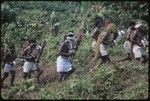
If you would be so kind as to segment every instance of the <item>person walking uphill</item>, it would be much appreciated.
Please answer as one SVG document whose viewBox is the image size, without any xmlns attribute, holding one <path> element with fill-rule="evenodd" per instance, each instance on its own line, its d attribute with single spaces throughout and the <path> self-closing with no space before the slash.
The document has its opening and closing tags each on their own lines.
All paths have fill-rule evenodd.
<svg viewBox="0 0 150 101">
<path fill-rule="evenodd" d="M 24 49 L 21 57 L 19 58 L 22 58 L 26 60 L 23 66 L 23 77 L 25 80 L 28 76 L 29 79 L 31 75 L 31 71 L 32 73 L 35 69 L 36 73 L 37 83 L 39 83 L 39 78 L 41 74 L 43 71 L 39 69 L 37 64 L 36 60 L 41 50 L 41 48 L 38 44 L 37 46 L 36 40 L 29 40 L 29 42 L 28 46 Z"/>
<path fill-rule="evenodd" d="M 117 37 L 118 33 L 117 32 L 117 28 L 115 24 L 110 22 L 111 21 L 107 18 L 105 18 L 104 21 L 103 25 L 103 29 L 99 35 L 97 39 L 94 57 L 92 60 L 92 64 L 95 64 L 100 57 L 101 59 L 102 60 L 100 64 L 107 63 L 105 62 L 110 62 L 109 54 L 108 50 L 108 46 L 113 46 L 115 44 L 114 41 Z"/>
<path fill-rule="evenodd" d="M 139 23 L 135 25 L 136 30 L 135 30 L 130 38 L 131 41 L 133 45 L 133 51 L 132 49 L 134 56 L 135 61 L 136 59 L 136 63 L 146 63 L 147 61 L 147 57 L 144 50 L 144 46 L 143 46 L 142 42 L 141 42 L 144 36 L 142 36 L 142 23 Z"/>
<path fill-rule="evenodd" d="M 97 17 L 95 18 L 94 29 L 92 33 L 92 40 L 93 38 L 92 46 L 92 50 L 95 51 L 96 44 L 98 39 L 99 34 L 100 35 L 102 27 L 103 27 L 103 19 L 101 17 Z"/>
<path fill-rule="evenodd" d="M 135 28 L 134 28 L 136 23 L 133 21 L 132 20 L 129 24 L 129 27 L 126 33 L 127 33 L 127 39 L 124 44 L 124 49 L 126 54 L 127 52 L 127 57 L 124 58 L 120 60 L 118 60 L 118 62 L 122 62 L 128 60 L 130 60 L 130 62 L 133 58 L 133 54 L 132 50 L 133 46 L 130 40 L 130 38 L 135 30 Z"/>
<path fill-rule="evenodd" d="M 1 80 L 1 85 L 2 87 L 4 81 L 8 76 L 10 72 L 11 75 L 11 79 L 10 86 L 13 86 L 14 81 L 15 77 L 15 69 L 14 64 L 15 66 L 15 60 L 17 57 L 17 55 L 15 53 L 15 46 L 13 45 L 12 44 L 9 48 L 9 52 L 5 54 L 7 55 L 4 56 L 4 59 L 1 60 L 5 63 L 4 70 L 4 75 Z"/>
<path fill-rule="evenodd" d="M 65 35 L 64 38 L 64 40 L 61 44 L 59 48 L 58 56 L 59 55 L 57 58 L 57 71 L 59 74 L 59 81 L 61 81 L 66 80 L 66 76 L 67 77 L 75 71 L 75 69 L 70 60 L 69 61 L 69 57 L 73 55 L 75 53 L 72 51 L 70 51 L 71 43 L 69 37 L 68 39 L 69 35 Z"/>
</svg>

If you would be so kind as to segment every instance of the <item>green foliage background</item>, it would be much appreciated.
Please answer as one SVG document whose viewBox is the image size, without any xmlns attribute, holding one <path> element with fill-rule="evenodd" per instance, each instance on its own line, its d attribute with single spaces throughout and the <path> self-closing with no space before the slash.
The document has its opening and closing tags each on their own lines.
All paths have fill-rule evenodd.
<svg viewBox="0 0 150 101">
<path fill-rule="evenodd" d="M 30 38 L 33 38 L 40 42 L 44 40 L 46 41 L 46 46 L 43 53 L 41 61 L 43 63 L 51 64 L 55 64 L 57 56 L 56 56 L 60 42 L 62 42 L 64 35 L 69 31 L 73 31 L 77 34 L 82 27 L 86 29 L 87 31 L 86 35 L 80 45 L 73 62 L 77 69 L 86 69 L 87 62 L 90 54 L 92 40 L 90 35 L 93 29 L 94 20 L 93 20 L 95 16 L 109 17 L 120 29 L 126 30 L 130 21 L 132 20 L 139 21 L 143 22 L 145 30 L 148 30 L 149 20 L 149 15 L 148 11 L 149 3 L 147 2 L 131 1 L 103 1 L 99 2 L 93 1 L 78 1 L 74 2 L 70 1 L 56 1 L 58 2 L 52 1 L 3 1 L 1 5 L 1 48 L 6 47 L 11 43 L 16 45 L 17 52 L 20 52 L 21 49 L 26 40 Z M 92 73 L 87 73 L 84 75 L 79 75 L 75 74 L 71 76 L 69 80 L 62 84 L 58 84 L 58 82 L 54 82 L 56 89 L 52 91 L 48 89 L 48 86 L 40 86 L 40 89 L 36 89 L 36 85 L 32 85 L 31 82 L 26 83 L 22 82 L 11 90 L 10 94 L 15 98 L 14 92 L 20 94 L 20 95 L 30 91 L 39 92 L 39 99 L 144 99 L 148 97 L 148 65 L 139 65 L 134 67 L 132 64 L 126 62 L 115 65 L 106 65 L 100 66 L 97 70 Z M 123 48 L 123 39 L 114 49 L 110 50 L 114 59 L 117 59 L 124 56 L 122 48 Z M 51 30 L 55 24 L 59 24 L 59 30 L 57 35 L 53 34 Z M 3 97 L 10 98 L 7 94 L 2 93 Z M 140 76 L 142 76 L 146 79 L 140 79 Z M 128 79 L 124 79 L 127 75 L 128 74 Z"/>
</svg>

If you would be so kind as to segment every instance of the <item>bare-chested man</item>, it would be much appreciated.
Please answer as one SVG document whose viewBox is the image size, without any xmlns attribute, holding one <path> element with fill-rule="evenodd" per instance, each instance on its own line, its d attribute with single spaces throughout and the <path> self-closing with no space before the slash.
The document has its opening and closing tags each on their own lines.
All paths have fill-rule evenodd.
<svg viewBox="0 0 150 101">
<path fill-rule="evenodd" d="M 14 66 L 15 64 L 15 60 L 17 56 L 15 53 L 15 46 L 13 45 L 12 44 L 9 48 L 9 49 L 8 53 L 5 54 L 4 59 L 1 60 L 5 63 L 4 69 L 4 73 L 3 76 L 1 80 L 1 84 L 2 86 L 4 81 L 8 76 L 10 72 L 11 76 L 10 86 L 13 86 L 14 81 L 15 77 L 15 66 Z"/>
<path fill-rule="evenodd" d="M 101 58 L 102 62 L 99 64 L 107 63 L 105 62 L 110 62 L 109 54 L 108 49 L 108 45 L 109 47 L 114 45 L 115 44 L 114 41 L 117 37 L 118 35 L 117 30 L 117 26 L 116 28 L 115 24 L 111 23 L 109 19 L 107 18 L 105 18 L 103 25 L 103 31 L 102 29 L 97 39 L 96 46 L 95 55 L 92 61 L 92 62 L 96 62 L 94 61 L 99 57 Z M 100 57 L 99 55 L 100 53 Z"/>
<path fill-rule="evenodd" d="M 134 31 L 132 37 L 131 35 L 130 39 L 133 45 L 133 51 L 132 49 L 134 56 L 135 61 L 136 59 L 136 64 L 138 60 L 138 64 L 140 62 L 141 63 L 145 63 L 147 60 L 147 58 L 145 54 L 144 55 L 145 51 L 144 53 L 144 47 L 141 41 L 143 37 L 141 34 L 141 30 L 142 24 L 140 23 L 136 25 L 135 26 L 136 30 Z"/>
<path fill-rule="evenodd" d="M 22 58 L 26 60 L 23 67 L 23 77 L 25 80 L 28 76 L 29 79 L 31 75 L 31 72 L 37 71 L 36 72 L 37 83 L 39 83 L 39 78 L 41 74 L 43 71 L 39 69 L 38 65 L 38 61 L 36 61 L 37 58 L 41 50 L 41 46 L 39 46 L 36 42 L 36 40 L 29 40 L 29 43 L 27 47 L 25 48 L 24 49 L 21 57 L 19 58 Z"/>
<path fill-rule="evenodd" d="M 129 23 L 129 27 L 126 33 L 127 33 L 127 39 L 124 44 L 124 49 L 126 54 L 127 52 L 127 57 L 124 58 L 120 60 L 118 60 L 118 62 L 122 62 L 128 60 L 130 60 L 130 62 L 133 58 L 133 54 L 132 50 L 133 46 L 130 40 L 130 38 L 135 30 L 134 26 L 135 28 L 135 23 L 136 22 L 132 21 Z"/>
<path fill-rule="evenodd" d="M 57 71 L 59 74 L 59 81 L 62 81 L 66 79 L 66 77 L 73 73 L 75 70 L 74 66 L 72 64 L 70 59 L 68 58 L 74 54 L 74 51 L 72 51 L 73 47 L 71 46 L 73 45 L 71 41 L 72 38 L 69 38 L 73 35 L 68 34 L 70 35 L 66 35 L 64 38 L 64 40 L 61 44 L 59 48 L 59 50 L 58 55 L 59 55 L 57 59 Z"/>
</svg>

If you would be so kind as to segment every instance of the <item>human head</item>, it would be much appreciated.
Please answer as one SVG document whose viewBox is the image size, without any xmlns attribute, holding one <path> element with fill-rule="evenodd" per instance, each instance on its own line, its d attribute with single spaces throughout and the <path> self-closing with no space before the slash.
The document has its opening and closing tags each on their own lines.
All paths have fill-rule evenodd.
<svg viewBox="0 0 150 101">
<path fill-rule="evenodd" d="M 36 43 L 36 40 L 32 39 L 30 39 L 29 38 L 28 43 Z"/>
<path fill-rule="evenodd" d="M 13 53 L 15 52 L 15 45 L 10 45 L 9 48 L 10 52 Z"/>
<path fill-rule="evenodd" d="M 136 24 L 135 27 L 136 31 L 143 36 L 146 34 L 146 30 L 142 24 L 142 22 L 141 24 L 140 22 Z"/>
<path fill-rule="evenodd" d="M 36 48 L 36 43 L 31 43 L 30 46 L 31 50 L 32 49 Z"/>
<path fill-rule="evenodd" d="M 72 31 L 70 31 L 67 35 L 67 37 L 72 37 L 76 34 Z"/>
<path fill-rule="evenodd" d="M 103 18 L 98 16 L 96 16 L 94 20 L 95 20 L 94 25 L 96 27 L 97 27 L 101 28 L 103 25 Z"/>
<path fill-rule="evenodd" d="M 73 32 L 69 32 L 68 34 L 64 36 L 64 40 L 71 40 L 75 38 L 75 33 Z"/>
<path fill-rule="evenodd" d="M 130 29 L 131 28 L 135 28 L 134 27 L 136 23 L 133 21 L 132 20 L 129 24 Z"/>
<path fill-rule="evenodd" d="M 36 46 L 36 40 L 32 39 L 31 39 L 29 40 L 28 41 L 28 42 L 30 46 L 30 48 L 35 48 Z"/>
</svg>

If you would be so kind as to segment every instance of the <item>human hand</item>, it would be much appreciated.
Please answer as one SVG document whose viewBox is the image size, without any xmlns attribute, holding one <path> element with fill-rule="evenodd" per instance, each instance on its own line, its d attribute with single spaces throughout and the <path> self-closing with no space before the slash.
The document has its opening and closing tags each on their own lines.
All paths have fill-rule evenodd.
<svg viewBox="0 0 150 101">
<path fill-rule="evenodd" d="M 138 44 L 140 45 L 138 46 L 143 47 L 143 44 L 141 43 Z"/>
<path fill-rule="evenodd" d="M 39 60 L 35 60 L 36 63 L 39 63 Z"/>
<path fill-rule="evenodd" d="M 14 66 L 14 63 L 12 62 L 11 61 L 10 65 Z"/>
</svg>

